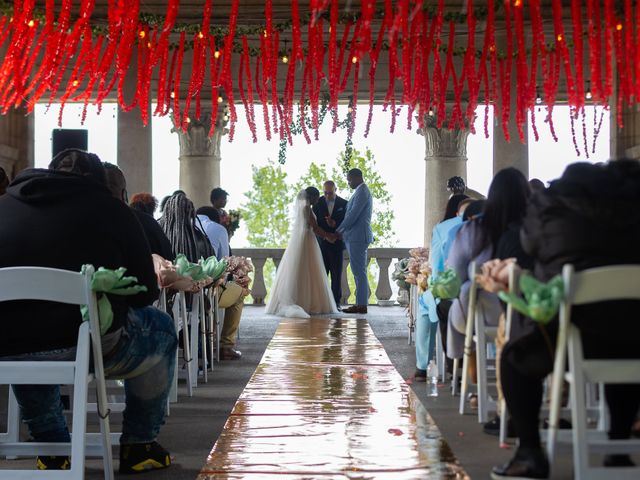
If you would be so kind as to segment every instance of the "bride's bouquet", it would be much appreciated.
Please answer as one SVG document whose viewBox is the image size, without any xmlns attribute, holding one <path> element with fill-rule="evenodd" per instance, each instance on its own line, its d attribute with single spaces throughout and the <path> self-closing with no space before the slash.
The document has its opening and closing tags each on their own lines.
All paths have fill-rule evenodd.
<svg viewBox="0 0 640 480">
<path fill-rule="evenodd" d="M 251 293 L 249 287 L 251 281 L 249 274 L 254 271 L 252 263 L 248 259 L 244 257 L 231 256 L 226 258 L 227 264 L 226 274 L 232 276 L 233 281 L 235 282 L 243 288 L 243 294 L 246 296 Z"/>
<path fill-rule="evenodd" d="M 230 210 L 227 212 L 221 209 L 220 211 L 221 215 L 221 223 L 227 230 L 230 239 L 239 227 L 242 216 L 240 210 Z"/>
</svg>

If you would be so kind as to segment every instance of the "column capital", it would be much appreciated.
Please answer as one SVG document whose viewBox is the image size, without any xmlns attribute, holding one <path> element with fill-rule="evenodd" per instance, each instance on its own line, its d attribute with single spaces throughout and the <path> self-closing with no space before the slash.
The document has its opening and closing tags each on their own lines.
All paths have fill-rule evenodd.
<svg viewBox="0 0 640 480">
<path fill-rule="evenodd" d="M 211 127 L 212 117 L 210 112 L 203 113 L 199 119 L 192 118 L 188 124 L 186 131 L 181 128 L 174 125 L 171 131 L 178 134 L 180 149 L 180 156 L 216 157 L 218 152 L 221 136 L 229 132 L 226 128 L 227 120 L 227 111 L 222 109 L 218 113 L 216 120 L 216 126 L 213 137 L 209 137 L 209 132 Z"/>
<path fill-rule="evenodd" d="M 425 155 L 425 160 L 429 160 L 433 158 L 437 158 L 441 159 L 450 158 L 458 161 L 467 159 L 467 138 L 470 132 L 468 128 L 460 129 L 461 128 L 450 129 L 442 127 L 438 129 L 436 116 L 428 115 L 425 118 L 425 123 L 424 128 L 418 130 L 418 133 L 424 136 L 426 144 Z"/>
</svg>

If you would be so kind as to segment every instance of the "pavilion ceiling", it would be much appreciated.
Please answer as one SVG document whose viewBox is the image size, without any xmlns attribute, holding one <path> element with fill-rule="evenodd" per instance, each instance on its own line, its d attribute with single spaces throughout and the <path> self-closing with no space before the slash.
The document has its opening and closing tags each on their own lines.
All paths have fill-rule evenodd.
<svg viewBox="0 0 640 480">
<path fill-rule="evenodd" d="M 640 96 L 640 50 L 637 46 L 640 27 L 640 11 L 635 0 L 504 0 L 398 0 L 338 1 L 328 0 L 239 0 L 234 16 L 234 0 L 26 0 L 14 3 L 27 9 L 34 2 L 34 11 L 24 15 L 13 11 L 13 1 L 0 1 L 4 15 L 0 31 L 4 56 L 0 72 L 0 105 L 5 113 L 11 107 L 51 101 L 118 101 L 122 109 L 139 108 L 140 104 L 159 101 L 158 114 L 171 114 L 182 128 L 204 112 L 218 113 L 218 106 L 230 102 L 232 128 L 237 120 L 232 103 L 265 104 L 272 113 L 264 119 L 281 138 L 289 136 L 289 126 L 299 118 L 298 105 L 302 98 L 308 105 L 309 129 L 315 128 L 324 107 L 334 112 L 338 103 L 350 103 L 354 112 L 360 102 L 359 121 L 367 121 L 366 103 L 392 105 L 391 112 L 406 104 L 403 115 L 422 124 L 428 111 L 433 113 L 440 126 L 458 127 L 472 120 L 476 105 L 491 104 L 497 108 L 496 117 L 505 127 L 514 120 L 521 129 L 530 112 L 543 101 L 550 109 L 557 101 L 572 104 L 576 118 L 587 100 L 606 105 L 616 101 L 635 103 Z M 170 5 L 178 8 L 165 39 L 162 34 Z M 205 8 L 210 3 L 208 35 L 202 33 Z M 293 26 L 294 4 L 298 6 L 300 22 L 299 36 Z M 80 28 L 82 8 L 93 7 L 87 23 Z M 66 11 L 70 15 L 66 31 L 60 33 L 59 24 Z M 237 25 L 231 42 L 225 44 L 232 20 Z M 56 23 L 47 30 L 47 4 Z M 248 126 L 255 130 L 256 115 L 247 115 Z M 378 32 L 384 27 L 379 50 L 376 54 Z M 373 7 L 370 21 L 365 21 L 367 6 Z M 115 51 L 109 60 L 108 47 L 113 43 Z M 141 109 L 142 121 L 149 121 L 145 109 Z M 300 45 L 297 57 L 293 51 L 297 40 Z M 626 59 L 638 59 L 633 66 L 627 65 Z M 266 11 L 271 6 L 269 29 Z M 332 28 L 337 38 L 332 49 Z M 397 117 L 391 113 L 392 129 Z M 616 98 L 614 85 L 621 86 Z"/>
</svg>

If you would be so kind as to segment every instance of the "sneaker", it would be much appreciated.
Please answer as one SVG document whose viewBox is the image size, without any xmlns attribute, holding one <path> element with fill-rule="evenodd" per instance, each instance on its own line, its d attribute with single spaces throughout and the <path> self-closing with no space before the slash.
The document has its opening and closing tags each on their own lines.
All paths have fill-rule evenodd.
<svg viewBox="0 0 640 480">
<path fill-rule="evenodd" d="M 504 465 L 493 468 L 491 478 L 495 480 L 511 479 L 512 480 L 524 480 L 533 479 L 537 480 L 548 479 L 550 473 L 549 464 L 544 451 L 540 448 L 536 449 L 528 448 L 519 448 L 514 457 Z"/>
<path fill-rule="evenodd" d="M 143 473 L 148 471 L 168 468 L 171 464 L 171 460 L 169 452 L 158 443 L 154 441 L 155 442 L 137 444 L 121 445 L 120 450 L 120 460 L 119 473 L 124 474 L 130 474 Z"/>
<path fill-rule="evenodd" d="M 414 381 L 419 382 L 426 382 L 427 378 L 427 374 L 426 370 L 416 369 L 414 375 Z"/>
<path fill-rule="evenodd" d="M 70 470 L 70 456 L 36 456 L 36 465 L 38 470 Z"/>
</svg>

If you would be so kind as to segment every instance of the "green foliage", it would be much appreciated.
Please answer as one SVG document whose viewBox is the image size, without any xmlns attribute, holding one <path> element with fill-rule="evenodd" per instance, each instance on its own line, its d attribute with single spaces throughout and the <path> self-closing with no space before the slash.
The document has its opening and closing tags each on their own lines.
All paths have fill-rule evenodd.
<svg viewBox="0 0 640 480">
<path fill-rule="evenodd" d="M 374 202 L 374 210 L 371 224 L 374 236 L 374 242 L 372 246 L 380 247 L 391 246 L 394 234 L 392 226 L 394 218 L 394 214 L 390 207 L 392 197 L 387 188 L 387 184 L 376 170 L 376 161 L 372 152 L 367 147 L 362 155 L 357 149 L 352 149 L 350 158 L 347 158 L 347 153 L 341 152 L 338 161 L 342 169 L 335 167 L 329 172 L 326 164 L 319 164 L 311 163 L 308 170 L 294 186 L 293 191 L 297 192 L 309 186 L 315 186 L 320 189 L 325 180 L 330 179 L 336 183 L 340 196 L 350 196 L 350 189 L 346 180 L 346 171 L 352 168 L 358 168 L 363 171 L 364 180 L 371 192 Z"/>
<path fill-rule="evenodd" d="M 356 149 L 341 152 L 338 161 L 339 166 L 329 169 L 326 164 L 311 163 L 306 173 L 293 184 L 287 183 L 287 174 L 281 165 L 271 162 L 263 167 L 253 166 L 253 189 L 245 194 L 247 201 L 242 209 L 243 219 L 247 222 L 248 237 L 251 247 L 260 248 L 285 248 L 288 242 L 290 221 L 289 216 L 289 208 L 297 193 L 309 186 L 316 186 L 320 191 L 325 180 L 331 179 L 336 183 L 339 195 L 349 197 L 351 191 L 346 180 L 346 172 L 351 168 L 358 168 L 363 171 L 364 179 L 370 190 L 374 200 L 372 227 L 375 240 L 373 246 L 383 247 L 392 245 L 394 234 L 392 227 L 394 215 L 390 205 L 391 199 L 386 183 L 376 170 L 376 161 L 371 151 L 367 148 L 363 154 Z M 377 286 L 377 265 L 372 260 L 367 271 L 372 295 L 371 300 L 375 302 L 375 290 Z M 263 276 L 269 293 L 275 276 L 275 267 L 270 260 L 265 264 Z M 355 283 L 349 267 L 347 273 L 351 293 L 350 302 L 355 300 Z"/>
<path fill-rule="evenodd" d="M 288 239 L 289 223 L 289 206 L 293 198 L 293 194 L 287 182 L 287 174 L 280 165 L 271 162 L 263 167 L 252 166 L 253 188 L 244 194 L 247 200 L 241 211 L 247 227 L 250 246 L 268 248 L 280 248 L 285 247 Z"/>
</svg>

